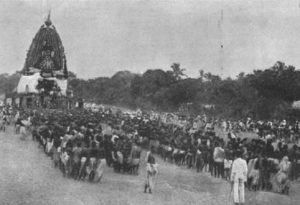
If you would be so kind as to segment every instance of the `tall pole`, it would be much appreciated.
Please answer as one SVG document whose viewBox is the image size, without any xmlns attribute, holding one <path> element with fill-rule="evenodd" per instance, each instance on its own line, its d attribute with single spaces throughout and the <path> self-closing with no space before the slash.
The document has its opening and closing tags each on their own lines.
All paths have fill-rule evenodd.
<svg viewBox="0 0 300 205">
<path fill-rule="evenodd" d="M 224 13 L 224 5 L 223 0 L 221 4 L 220 18 L 218 22 L 218 28 L 220 37 L 219 42 L 219 67 L 221 75 L 221 77 L 224 73 L 224 48 L 223 35 L 223 31 L 224 27 L 223 29 Z"/>
</svg>

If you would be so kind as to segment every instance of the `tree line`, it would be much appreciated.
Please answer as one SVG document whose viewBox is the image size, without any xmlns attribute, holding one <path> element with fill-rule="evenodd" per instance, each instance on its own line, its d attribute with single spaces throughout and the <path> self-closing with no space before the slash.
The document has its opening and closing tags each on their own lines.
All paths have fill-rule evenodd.
<svg viewBox="0 0 300 205">
<path fill-rule="evenodd" d="M 176 111 L 183 106 L 187 106 L 191 113 L 211 112 L 216 115 L 232 118 L 238 118 L 249 116 L 261 119 L 277 118 L 284 117 L 290 110 L 292 103 L 300 99 L 300 71 L 296 70 L 294 66 L 288 65 L 282 62 L 277 62 L 269 68 L 261 70 L 255 70 L 250 74 L 240 73 L 235 79 L 229 78 L 223 79 L 219 76 L 203 70 L 199 70 L 199 76 L 195 78 L 188 77 L 185 73 L 185 69 L 182 69 L 179 63 L 173 63 L 167 71 L 160 69 L 150 69 L 141 75 L 135 74 L 128 71 L 123 71 L 117 72 L 112 78 L 97 78 L 88 80 L 76 79 L 69 82 L 77 96 L 83 97 L 84 99 L 99 103 L 111 104 L 149 110 L 166 111 Z M 205 105 L 211 105 L 208 109 Z"/>
<path fill-rule="evenodd" d="M 209 112 L 215 115 L 231 118 L 239 118 L 248 116 L 261 119 L 278 118 L 285 116 L 289 113 L 292 103 L 300 99 L 300 71 L 296 70 L 294 66 L 288 65 L 282 62 L 277 62 L 269 68 L 261 70 L 255 70 L 250 74 L 241 73 L 235 78 L 229 78 L 223 79 L 219 76 L 203 70 L 199 70 L 199 76 L 195 78 L 188 77 L 185 73 L 186 70 L 181 67 L 180 63 L 173 63 L 168 70 L 156 69 L 149 69 L 141 75 L 133 73 L 129 71 L 120 71 L 111 77 L 100 77 L 86 80 L 75 77 L 77 75 L 69 71 L 69 86 L 73 91 L 75 98 L 82 98 L 86 101 L 127 107 L 132 108 L 139 108 L 150 110 L 173 112 L 185 107 L 190 113 L 197 114 L 203 112 Z M 12 90 L 17 85 L 19 73 L 11 75 L 4 74 L 0 75 L 0 93 L 8 90 Z"/>
</svg>

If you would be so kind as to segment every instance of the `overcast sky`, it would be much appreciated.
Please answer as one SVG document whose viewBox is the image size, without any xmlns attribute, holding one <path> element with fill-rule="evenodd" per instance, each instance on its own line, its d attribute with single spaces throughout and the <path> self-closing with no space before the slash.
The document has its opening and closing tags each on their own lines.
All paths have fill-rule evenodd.
<svg viewBox="0 0 300 205">
<path fill-rule="evenodd" d="M 66 53 L 68 68 L 82 78 L 91 78 L 101 76 L 111 76 L 119 70 L 129 70 L 137 73 L 141 73 L 148 69 L 159 68 L 168 69 L 173 62 L 178 62 L 186 69 L 189 76 L 197 77 L 200 69 L 224 76 L 235 76 L 241 72 L 250 72 L 254 69 L 261 69 L 270 67 L 279 59 L 300 69 L 300 0 L 262 0 L 258 1 L 234 0 L 207 1 L 193 0 L 99 0 L 82 1 L 51 0 L 47 1 L 35 0 L 0 0 L 0 74 L 5 72 L 12 73 L 23 68 L 27 51 L 33 38 L 47 15 L 47 11 L 51 8 L 51 19 L 61 37 Z"/>
</svg>

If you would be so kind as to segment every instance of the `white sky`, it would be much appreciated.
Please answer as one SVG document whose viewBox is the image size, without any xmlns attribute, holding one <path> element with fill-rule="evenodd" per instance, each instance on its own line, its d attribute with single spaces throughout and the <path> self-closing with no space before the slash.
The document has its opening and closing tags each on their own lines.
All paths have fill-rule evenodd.
<svg viewBox="0 0 300 205">
<path fill-rule="evenodd" d="M 25 0 L 21 1 L 11 0 L 0 0 L 0 73 L 6 72 L 12 73 L 23 68 L 26 54 L 33 38 L 44 20 L 49 8 L 51 8 L 51 19 L 61 37 L 66 53 L 68 69 L 75 72 L 80 78 L 91 78 L 101 76 L 111 76 L 119 70 L 129 70 L 137 73 L 141 73 L 150 68 L 157 68 L 168 69 L 173 62 L 180 62 L 183 68 L 186 68 L 188 76 L 197 77 L 200 69 L 224 76 L 235 76 L 241 72 L 250 72 L 254 69 L 261 69 L 270 67 L 279 59 L 300 69 L 300 0 L 262 0 L 258 1 L 236 0 L 205 1 L 195 0 L 94 0 L 87 1 L 55 0 L 44 1 L 38 0 Z M 220 27 L 218 26 L 221 16 L 221 9 L 223 9 L 223 20 Z M 219 47 L 223 43 L 223 52 Z"/>
</svg>

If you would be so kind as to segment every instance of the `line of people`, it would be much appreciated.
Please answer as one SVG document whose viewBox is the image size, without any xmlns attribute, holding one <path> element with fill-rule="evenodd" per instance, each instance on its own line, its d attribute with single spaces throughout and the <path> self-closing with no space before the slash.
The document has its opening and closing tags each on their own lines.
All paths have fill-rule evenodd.
<svg viewBox="0 0 300 205">
<path fill-rule="evenodd" d="M 103 123 L 109 123 L 110 114 L 100 113 L 97 114 L 81 110 L 74 110 L 66 112 L 55 110 L 28 110 L 16 112 L 16 127 L 16 132 L 21 134 L 21 139 L 25 139 L 28 135 L 32 134 L 32 139 L 35 140 L 48 156 L 52 158 L 55 166 L 60 168 L 64 176 L 72 177 L 77 180 L 82 180 L 87 179 L 90 181 L 99 182 L 103 175 L 106 165 L 113 167 L 116 172 L 126 172 L 132 174 L 138 174 L 141 154 L 141 148 L 135 142 L 137 138 L 130 138 L 131 136 L 125 134 L 117 136 L 114 134 L 103 134 Z"/>
<path fill-rule="evenodd" d="M 237 157 L 237 153 L 241 153 L 248 165 L 247 182 L 247 187 L 252 190 L 272 190 L 282 193 L 288 193 L 291 180 L 298 180 L 300 171 L 300 150 L 297 145 L 277 136 L 273 136 L 258 138 L 241 139 L 229 133 L 226 139 L 217 137 L 213 130 L 217 123 L 204 122 L 200 128 L 192 132 L 195 122 L 203 120 L 199 117 L 186 120 L 190 122 L 184 127 L 163 123 L 158 119 L 151 119 L 149 115 L 133 116 L 118 112 L 114 114 L 108 110 L 93 112 L 85 110 L 52 111 L 51 112 L 43 111 L 37 111 L 26 114 L 31 117 L 33 137 L 42 145 L 46 153 L 52 156 L 64 173 L 75 178 L 82 178 L 81 171 L 85 170 L 83 176 L 92 179 L 97 167 L 101 167 L 101 160 L 105 159 L 106 163 L 114 168 L 116 172 L 127 172 L 137 174 L 140 162 L 141 147 L 153 147 L 153 152 L 158 153 L 164 160 L 191 168 L 195 167 L 198 172 L 204 171 L 209 172 L 213 176 L 231 180 L 231 171 L 233 162 Z"/>
</svg>

